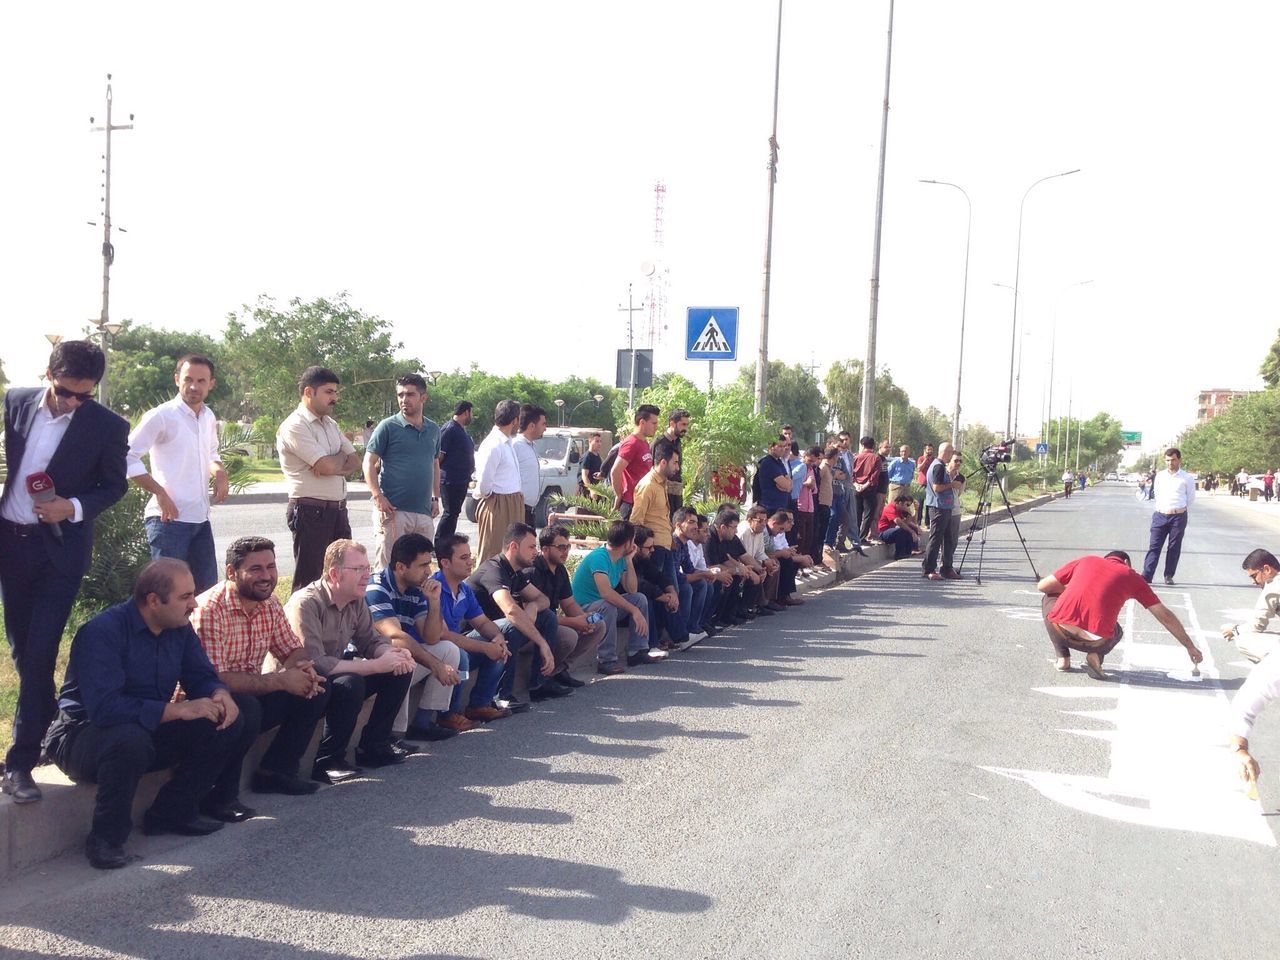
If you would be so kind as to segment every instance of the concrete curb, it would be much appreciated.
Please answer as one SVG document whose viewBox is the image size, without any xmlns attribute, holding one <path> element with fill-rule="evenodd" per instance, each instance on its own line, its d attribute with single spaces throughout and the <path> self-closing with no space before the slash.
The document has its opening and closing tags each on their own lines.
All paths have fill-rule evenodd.
<svg viewBox="0 0 1280 960">
<path fill-rule="evenodd" d="M 38 767 L 35 772 L 45 797 L 37 803 L 17 805 L 7 796 L 0 796 L 0 880 L 7 880 L 23 870 L 78 848 L 83 842 L 92 814 L 95 791 L 93 786 L 72 784 L 55 765 Z M 842 556 L 839 569 L 797 582 L 797 594 L 808 594 L 850 581 L 893 562 L 891 546 L 869 548 L 866 556 L 851 554 Z M 167 772 L 161 771 L 143 777 L 135 801 L 135 823 L 149 805 L 167 776 Z M 244 787 L 274 734 L 270 732 L 261 736 L 246 759 Z M 1052 493 L 1015 505 L 1012 512 L 1016 515 L 1061 497 L 1062 493 Z M 265 499 L 247 501 L 243 496 L 239 502 L 284 502 L 287 498 L 281 493 L 255 495 Z M 320 733 L 318 728 L 302 765 L 304 771 L 309 768 Z M 372 706 L 367 702 L 351 739 L 354 744 Z M 1003 506 L 990 514 L 991 523 L 999 523 L 1011 514 Z M 624 637 L 619 636 L 620 648 Z"/>
</svg>

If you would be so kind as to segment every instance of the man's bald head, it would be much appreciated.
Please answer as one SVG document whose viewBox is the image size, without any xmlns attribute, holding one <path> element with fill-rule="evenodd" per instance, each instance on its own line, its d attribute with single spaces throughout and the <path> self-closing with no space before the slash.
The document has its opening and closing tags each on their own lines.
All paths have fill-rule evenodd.
<svg viewBox="0 0 1280 960">
<path fill-rule="evenodd" d="M 954 451 L 954 447 L 950 441 L 944 441 L 939 447 L 937 453 L 937 457 L 945 463 L 949 461 Z"/>
</svg>

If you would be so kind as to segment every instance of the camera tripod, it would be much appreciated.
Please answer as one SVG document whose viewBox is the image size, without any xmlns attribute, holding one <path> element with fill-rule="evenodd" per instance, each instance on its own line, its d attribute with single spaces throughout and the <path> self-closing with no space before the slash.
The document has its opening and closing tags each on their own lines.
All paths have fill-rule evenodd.
<svg viewBox="0 0 1280 960">
<path fill-rule="evenodd" d="M 980 584 L 992 503 L 992 490 L 998 490 L 1011 522 L 1016 532 L 1036 581 L 1040 579 L 1007 497 L 997 465 L 984 466 L 985 474 L 984 484 L 980 492 L 977 510 L 965 539 L 965 546 L 958 569 L 962 569 L 975 532 L 981 530 L 978 554 L 978 564 L 975 582 Z"/>
</svg>

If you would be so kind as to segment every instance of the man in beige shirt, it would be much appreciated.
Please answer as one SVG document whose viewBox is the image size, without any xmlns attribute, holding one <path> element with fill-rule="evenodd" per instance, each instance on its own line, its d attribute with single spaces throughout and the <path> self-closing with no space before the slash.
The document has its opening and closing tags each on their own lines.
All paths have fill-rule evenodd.
<svg viewBox="0 0 1280 960">
<path fill-rule="evenodd" d="M 326 678 L 330 695 L 323 734 L 312 771 L 313 780 L 334 784 L 357 776 L 364 771 L 347 763 L 346 750 L 365 700 L 371 696 L 376 699 L 355 753 L 356 763 L 374 768 L 400 763 L 417 749 L 392 743 L 391 728 L 411 682 L 414 662 L 410 652 L 391 643 L 374 629 L 371 613 L 363 598 L 371 571 L 365 547 L 351 539 L 337 539 L 325 550 L 323 578 L 292 594 L 284 610 L 293 630 L 302 641 L 316 673 Z M 348 643 L 355 647 L 355 657 L 343 658 Z"/>
<path fill-rule="evenodd" d="M 346 476 L 359 468 L 360 458 L 331 415 L 338 400 L 339 377 L 331 370 L 313 365 L 304 372 L 299 382 L 300 405 L 280 426 L 276 439 L 279 458 L 288 489 L 287 525 L 292 533 L 295 567 L 292 588 L 295 592 L 319 578 L 323 571 L 322 560 L 331 541 L 352 536 L 346 506 Z"/>
</svg>

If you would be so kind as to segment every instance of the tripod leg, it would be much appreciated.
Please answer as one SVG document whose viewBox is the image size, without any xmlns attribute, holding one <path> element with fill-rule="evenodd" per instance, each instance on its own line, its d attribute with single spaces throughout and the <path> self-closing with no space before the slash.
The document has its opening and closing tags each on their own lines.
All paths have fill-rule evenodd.
<svg viewBox="0 0 1280 960">
<path fill-rule="evenodd" d="M 963 570 L 963 566 L 973 537 L 974 532 L 977 528 L 982 514 L 982 504 L 987 497 L 989 492 L 990 478 L 988 477 L 985 481 L 980 493 L 977 511 L 965 538 L 965 547 L 962 553 L 960 562 L 957 568 L 958 571 Z"/>
<path fill-rule="evenodd" d="M 1037 581 L 1041 579 L 1029 552 L 1025 539 L 1022 535 L 1001 480 L 997 475 L 996 483 L 1012 524 L 1018 537 L 1034 576 Z"/>
</svg>

